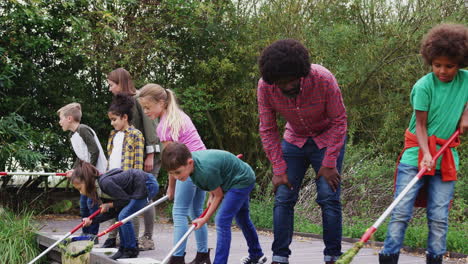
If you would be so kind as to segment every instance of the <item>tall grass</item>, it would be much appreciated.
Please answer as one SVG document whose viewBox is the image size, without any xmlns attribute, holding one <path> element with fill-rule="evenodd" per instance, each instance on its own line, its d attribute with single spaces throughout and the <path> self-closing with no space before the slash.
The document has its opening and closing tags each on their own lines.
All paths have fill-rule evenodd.
<svg viewBox="0 0 468 264">
<path fill-rule="evenodd" d="M 0 207 L 0 263 L 17 264 L 23 264 L 28 262 L 40 253 L 36 241 L 35 232 L 34 234 L 35 228 L 32 221 L 32 213 L 24 213 L 20 215 L 17 215 Z"/>
</svg>

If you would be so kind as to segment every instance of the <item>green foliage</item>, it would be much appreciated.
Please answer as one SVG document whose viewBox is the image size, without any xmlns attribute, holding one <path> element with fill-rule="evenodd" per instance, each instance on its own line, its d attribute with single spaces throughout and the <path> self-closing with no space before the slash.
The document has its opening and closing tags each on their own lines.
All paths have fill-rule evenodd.
<svg viewBox="0 0 468 264">
<path fill-rule="evenodd" d="M 64 200 L 60 201 L 51 206 L 51 209 L 53 213 L 63 213 L 68 211 L 72 208 L 73 204 L 70 200 Z"/>
<path fill-rule="evenodd" d="M 418 54 L 420 40 L 428 29 L 441 22 L 465 22 L 466 10 L 464 0 L 405 1 L 365 0 L 278 0 L 200 1 L 170 0 L 157 2 L 128 0 L 106 1 L 75 0 L 65 1 L 0 1 L 0 111 L 3 124 L 8 113 L 17 113 L 31 127 L 20 130 L 39 132 L 29 140 L 12 141 L 11 132 L 7 142 L 10 149 L 26 148 L 32 152 L 14 153 L 23 156 L 21 166 L 37 166 L 40 159 L 32 151 L 43 154 L 42 165 L 51 170 L 68 168 L 72 150 L 65 134 L 58 125 L 57 109 L 71 102 L 80 102 L 83 108 L 82 122 L 93 127 L 104 146 L 111 128 L 105 114 L 111 97 L 106 82 L 106 74 L 117 67 L 123 67 L 131 72 L 137 87 L 152 82 L 174 90 L 183 108 L 191 117 L 208 148 L 222 148 L 235 153 L 243 153 L 245 161 L 252 165 L 257 174 L 258 189 L 253 196 L 271 206 L 270 163 L 265 157 L 259 136 L 256 100 L 256 86 L 259 76 L 256 63 L 261 49 L 279 38 L 297 38 L 309 48 L 312 62 L 322 64 L 335 75 L 342 90 L 348 117 L 348 142 L 343 179 L 342 197 L 344 212 L 344 224 L 350 235 L 359 236 L 368 226 L 362 224 L 364 219 L 375 218 L 391 203 L 394 162 L 402 146 L 404 132 L 411 114 L 409 96 L 412 85 L 430 70 L 422 62 Z M 299 203 L 298 220 L 318 225 L 321 213 L 312 201 L 315 197 L 312 171 L 307 174 Z M 450 216 L 451 226 L 462 226 L 466 221 L 468 189 L 464 188 L 468 167 L 460 165 L 460 175 Z M 270 225 L 271 211 L 253 204 L 253 210 L 262 226 Z M 4 134 L 0 134 L 2 141 L 0 164 L 5 167 L 12 152 L 3 147 Z M 465 142 L 459 148 L 462 162 L 468 159 Z M 448 243 L 452 249 L 460 248 L 456 238 Z M 416 213 L 416 223 L 425 216 L 419 209 Z M 384 237 L 384 231 L 378 230 L 376 237 Z M 279 120 L 280 129 L 284 129 L 284 120 Z M 0 131 L 7 131 L 9 127 L 2 127 Z"/>
<path fill-rule="evenodd" d="M 0 254 L 0 263 L 19 264 L 27 263 L 40 253 L 38 246 L 36 242 L 35 233 L 36 230 L 32 223 L 32 213 L 27 213 L 20 215 L 16 215 L 11 212 L 2 210 L 0 225 L 0 250 L 3 254 Z M 36 263 L 42 263 L 40 261 Z"/>
<path fill-rule="evenodd" d="M 14 113 L 12 113 L 6 116 L 0 117 L 0 170 L 7 171 L 14 170 L 19 167 L 30 169 L 34 169 L 40 162 L 44 160 L 44 155 L 37 151 L 40 146 L 43 135 L 34 130 L 22 117 Z"/>
</svg>

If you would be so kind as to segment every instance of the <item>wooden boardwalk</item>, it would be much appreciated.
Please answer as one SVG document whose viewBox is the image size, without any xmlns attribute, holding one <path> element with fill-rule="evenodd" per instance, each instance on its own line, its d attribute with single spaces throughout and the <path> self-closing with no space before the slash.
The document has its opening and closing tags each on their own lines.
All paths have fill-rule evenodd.
<svg viewBox="0 0 468 264">
<path fill-rule="evenodd" d="M 295 237 L 291 246 L 292 254 L 290 257 L 290 263 L 299 264 L 304 264 L 323 263 L 323 242 L 319 239 L 300 237 Z M 172 247 L 172 233 L 173 227 L 169 224 L 161 224 L 155 223 L 154 239 L 156 244 L 155 250 L 140 252 L 139 258 L 144 261 L 135 260 L 127 263 L 152 263 L 146 262 L 141 258 L 150 258 L 158 260 L 162 260 Z M 44 226 L 40 232 L 48 236 L 57 238 L 68 232 L 79 223 L 79 218 L 69 220 L 45 220 L 41 221 L 41 226 Z M 237 264 L 241 258 L 247 254 L 247 246 L 240 230 L 234 228 L 232 234 L 232 240 L 229 260 L 229 264 Z M 370 248 L 363 248 L 353 261 L 352 264 L 367 264 L 378 263 L 378 249 Z M 267 232 L 259 232 L 260 241 L 265 254 L 269 260 L 267 263 L 271 263 L 271 244 L 273 240 L 272 234 Z M 402 264 L 424 264 L 426 260 L 422 257 L 402 254 L 399 263 Z M 194 257 L 196 253 L 196 246 L 193 234 L 189 239 L 187 249 L 186 262 L 190 262 Z M 216 242 L 216 232 L 214 226 L 209 226 L 209 248 L 215 248 Z M 343 242 L 343 252 L 353 246 L 351 243 Z M 444 261 L 444 263 L 456 264 L 465 262 L 455 261 Z M 107 222 L 101 228 L 102 231 L 107 226 Z M 102 244 L 106 237 L 99 239 Z M 214 252 L 210 255 L 213 261 Z"/>
</svg>

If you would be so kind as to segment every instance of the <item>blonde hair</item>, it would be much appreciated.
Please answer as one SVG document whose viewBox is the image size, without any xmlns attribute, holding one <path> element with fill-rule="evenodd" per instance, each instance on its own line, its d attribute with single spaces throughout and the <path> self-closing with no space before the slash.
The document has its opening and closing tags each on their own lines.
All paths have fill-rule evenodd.
<svg viewBox="0 0 468 264">
<path fill-rule="evenodd" d="M 120 88 L 120 93 L 122 93 L 128 95 L 135 95 L 136 93 L 136 89 L 132 80 L 132 78 L 129 72 L 123 68 L 117 68 L 109 73 L 107 76 L 107 79 L 117 84 Z"/>
<path fill-rule="evenodd" d="M 57 115 L 58 113 L 59 117 L 61 113 L 64 117 L 72 116 L 74 120 L 74 121 L 79 122 L 81 121 L 82 113 L 81 109 L 81 105 L 78 103 L 71 103 L 64 106 L 57 111 Z"/>
<path fill-rule="evenodd" d="M 139 98 L 149 98 L 154 102 L 156 102 L 163 101 L 166 112 L 167 117 L 165 121 L 162 125 L 162 133 L 165 134 L 167 133 L 167 129 L 170 128 L 170 134 L 174 141 L 178 141 L 179 135 L 183 127 L 182 111 L 177 103 L 176 98 L 174 92 L 169 89 L 166 89 L 161 86 L 157 84 L 147 84 L 139 90 Z"/>
</svg>

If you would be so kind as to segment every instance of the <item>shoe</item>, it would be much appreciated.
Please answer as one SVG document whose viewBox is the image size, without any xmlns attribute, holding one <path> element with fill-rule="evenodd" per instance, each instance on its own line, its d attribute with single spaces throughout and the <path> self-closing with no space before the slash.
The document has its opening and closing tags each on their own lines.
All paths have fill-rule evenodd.
<svg viewBox="0 0 468 264">
<path fill-rule="evenodd" d="M 184 252 L 184 256 L 171 256 L 171 258 L 169 260 L 168 264 L 185 264 L 185 254 Z"/>
<path fill-rule="evenodd" d="M 335 261 L 326 261 L 325 264 L 335 264 Z"/>
<path fill-rule="evenodd" d="M 431 256 L 428 254 L 426 254 L 426 263 L 429 264 L 442 264 L 443 258 L 443 256 L 442 255 L 435 257 Z"/>
<path fill-rule="evenodd" d="M 387 255 L 379 254 L 379 263 L 382 264 L 398 264 L 399 254 L 395 254 Z"/>
<path fill-rule="evenodd" d="M 275 261 L 271 262 L 271 264 L 288 264 L 290 263 L 278 262 Z"/>
<path fill-rule="evenodd" d="M 116 243 L 116 238 L 110 238 L 106 239 L 106 240 L 102 246 L 102 248 L 115 248 L 117 246 Z"/>
<path fill-rule="evenodd" d="M 120 258 L 124 255 L 124 248 L 119 248 L 117 252 L 113 255 L 110 258 L 114 260 L 116 260 Z"/>
<path fill-rule="evenodd" d="M 194 260 L 188 264 L 211 264 L 210 255 L 210 250 L 209 248 L 208 252 L 202 253 L 204 252 L 197 252 L 197 254 Z"/>
<path fill-rule="evenodd" d="M 119 251 L 110 258 L 114 260 L 115 260 L 123 258 L 135 258 L 138 256 L 139 252 L 138 248 L 119 248 Z"/>
<path fill-rule="evenodd" d="M 243 264 L 262 264 L 267 262 L 267 257 L 263 255 L 258 259 L 256 260 L 252 259 L 248 256 L 245 257 L 241 259 L 240 263 Z M 272 263 L 276 263 L 278 262 L 274 262 Z"/>
<path fill-rule="evenodd" d="M 154 241 L 150 238 L 147 236 L 141 236 L 138 241 L 139 247 L 138 247 L 140 251 L 153 250 L 154 250 L 155 246 L 154 245 Z"/>
</svg>

